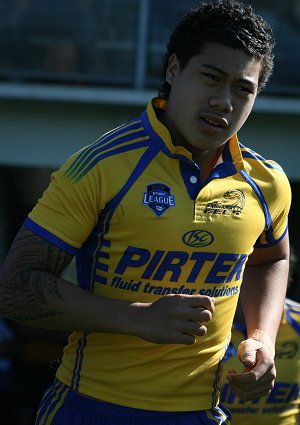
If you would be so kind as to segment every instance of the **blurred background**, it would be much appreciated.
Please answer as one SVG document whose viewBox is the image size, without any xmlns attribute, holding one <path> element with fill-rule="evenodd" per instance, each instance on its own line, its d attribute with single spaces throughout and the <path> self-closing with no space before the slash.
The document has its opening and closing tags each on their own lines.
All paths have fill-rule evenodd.
<svg viewBox="0 0 300 425">
<path fill-rule="evenodd" d="M 1 263 L 19 227 L 48 184 L 51 173 L 73 152 L 94 141 L 106 131 L 140 114 L 161 83 L 162 59 L 169 36 L 182 13 L 196 2 L 191 0 L 0 0 L 0 254 Z M 298 159 L 300 152 L 299 136 L 300 130 L 300 0 L 246 0 L 273 26 L 277 42 L 274 74 L 265 91 L 259 95 L 252 114 L 239 134 L 240 141 L 267 157 L 280 163 L 291 180 L 293 199 L 289 225 L 292 245 L 297 256 L 300 248 L 300 229 L 298 225 L 300 170 Z M 20 326 L 0 319 L 0 424 L 15 425 L 33 425 L 35 412 L 43 390 L 52 379 L 67 336 Z M 292 295 L 300 301 L 300 285 L 295 285 Z M 69 279 L 75 279 L 72 266 L 67 272 Z M 296 277 L 300 271 L 296 268 Z"/>
</svg>

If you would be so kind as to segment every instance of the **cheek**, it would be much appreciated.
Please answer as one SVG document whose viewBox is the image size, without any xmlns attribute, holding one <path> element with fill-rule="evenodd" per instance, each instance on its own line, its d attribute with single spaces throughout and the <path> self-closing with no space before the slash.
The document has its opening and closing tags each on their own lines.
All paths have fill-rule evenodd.
<svg viewBox="0 0 300 425">
<path fill-rule="evenodd" d="M 243 125 L 249 116 L 253 108 L 253 106 L 254 102 L 248 102 L 250 103 L 237 105 L 237 109 L 236 110 L 239 115 L 239 117 L 238 121 L 241 127 Z"/>
</svg>

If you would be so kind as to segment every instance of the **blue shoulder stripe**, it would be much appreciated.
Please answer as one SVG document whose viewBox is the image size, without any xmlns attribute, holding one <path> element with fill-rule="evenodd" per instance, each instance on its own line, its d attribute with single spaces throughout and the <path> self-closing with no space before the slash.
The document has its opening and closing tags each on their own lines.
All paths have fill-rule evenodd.
<svg viewBox="0 0 300 425">
<path fill-rule="evenodd" d="M 283 170 L 281 166 L 275 162 L 270 160 L 267 160 L 263 157 L 252 150 L 248 148 L 242 147 L 241 151 L 242 155 L 243 158 L 247 158 L 252 159 L 259 161 L 261 161 L 266 167 L 271 169 L 275 169 L 279 171 L 283 172 Z"/>
<path fill-rule="evenodd" d="M 97 141 L 82 149 L 82 150 L 77 157 L 70 166 L 68 170 L 72 171 L 73 168 L 76 168 L 77 165 L 84 160 L 87 156 L 91 154 L 95 148 L 96 148 L 100 145 L 105 145 L 106 142 L 111 140 L 111 138 L 116 137 L 124 133 L 124 130 L 128 130 L 140 127 L 140 121 L 132 121 L 116 128 L 101 136 Z"/>
<path fill-rule="evenodd" d="M 66 177 L 67 177 L 74 181 L 78 181 L 81 178 L 96 164 L 102 159 L 120 152 L 124 152 L 141 147 L 148 146 L 149 144 L 149 137 L 143 127 L 132 126 L 124 132 L 124 126 L 122 131 L 115 132 L 111 132 L 103 137 L 99 141 L 83 150 L 65 172 Z"/>
<path fill-rule="evenodd" d="M 112 150 L 106 151 L 102 154 L 98 153 L 97 155 L 93 156 L 90 162 L 86 162 L 82 164 L 78 169 L 74 171 L 72 175 L 67 175 L 67 177 L 74 182 L 78 182 L 85 175 L 98 163 L 105 158 L 121 153 L 127 152 L 131 150 L 135 150 L 139 148 L 148 147 L 149 145 L 149 136 L 145 136 L 145 137 L 141 139 L 131 140 L 132 143 L 121 146 L 119 146 Z"/>
</svg>

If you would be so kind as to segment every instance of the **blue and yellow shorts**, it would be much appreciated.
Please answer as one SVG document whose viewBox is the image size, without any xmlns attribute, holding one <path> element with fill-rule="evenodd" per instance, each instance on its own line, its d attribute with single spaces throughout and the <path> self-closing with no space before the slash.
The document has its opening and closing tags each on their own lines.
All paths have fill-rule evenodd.
<svg viewBox="0 0 300 425">
<path fill-rule="evenodd" d="M 228 410 L 221 406 L 211 409 L 203 411 L 181 412 L 167 412 L 151 411 L 126 407 L 89 398 L 82 395 L 74 391 L 59 381 L 55 380 L 47 389 L 41 401 L 37 415 L 36 425 L 64 425 L 68 424 L 77 425 L 169 425 L 218 425 L 223 424 L 230 425 L 231 415 Z"/>
</svg>

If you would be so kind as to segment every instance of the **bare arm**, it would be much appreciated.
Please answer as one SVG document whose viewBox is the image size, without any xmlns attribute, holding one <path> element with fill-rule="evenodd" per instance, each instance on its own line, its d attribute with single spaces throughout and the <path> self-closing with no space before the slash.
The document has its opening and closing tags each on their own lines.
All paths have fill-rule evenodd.
<svg viewBox="0 0 300 425">
<path fill-rule="evenodd" d="M 192 344 L 197 336 L 206 334 L 206 329 L 202 322 L 210 320 L 214 308 L 212 298 L 200 296 L 166 296 L 153 303 L 137 303 L 98 296 L 87 292 L 60 277 L 61 271 L 72 261 L 72 256 L 53 245 L 23 226 L 20 230 L 15 239 L 0 272 L 0 314 L 12 320 L 28 325 L 42 328 L 64 330 L 83 330 L 132 334 L 153 342 L 162 343 L 175 343 Z"/>
<path fill-rule="evenodd" d="M 44 327 L 45 319 L 52 316 L 55 317 L 63 314 L 57 309 L 51 308 L 51 300 L 63 301 L 63 297 L 58 288 L 59 275 L 70 262 L 73 259 L 71 255 L 58 249 L 24 227 L 22 227 L 16 237 L 4 263 L 0 271 L 0 282 L 1 298 L 0 311 L 3 316 L 14 321 L 27 324 L 33 324 L 39 327 Z"/>
<path fill-rule="evenodd" d="M 247 326 L 248 335 L 255 329 L 261 329 L 267 332 L 274 345 L 281 318 L 287 286 L 289 266 L 289 240 L 287 234 L 280 243 L 271 248 L 261 249 L 255 250 L 250 257 L 246 267 L 241 292 L 241 300 Z"/>
<path fill-rule="evenodd" d="M 241 293 L 241 300 L 247 326 L 248 340 L 242 343 L 239 350 L 240 358 L 245 367 L 245 372 L 237 374 L 233 371 L 228 375 L 231 387 L 235 394 L 244 399 L 248 400 L 258 398 L 268 394 L 273 387 L 276 374 L 274 359 L 274 349 L 276 337 L 282 314 L 287 285 L 289 264 L 289 246 L 288 235 L 286 235 L 281 242 L 271 248 L 256 250 L 249 259 L 244 276 Z M 262 345 L 259 340 L 261 335 Z"/>
</svg>

